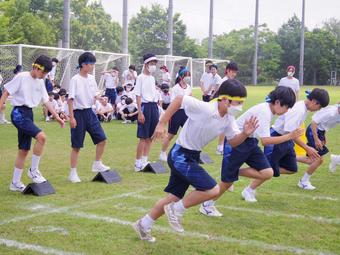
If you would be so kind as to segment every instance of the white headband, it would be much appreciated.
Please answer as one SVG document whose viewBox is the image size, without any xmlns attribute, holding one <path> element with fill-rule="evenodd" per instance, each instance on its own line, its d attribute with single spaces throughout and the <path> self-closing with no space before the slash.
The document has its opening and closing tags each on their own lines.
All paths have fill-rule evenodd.
<svg viewBox="0 0 340 255">
<path fill-rule="evenodd" d="M 144 59 L 144 64 L 146 64 L 151 61 L 157 61 L 157 58 L 154 56 L 153 56 L 149 58 L 145 60 Z"/>
</svg>

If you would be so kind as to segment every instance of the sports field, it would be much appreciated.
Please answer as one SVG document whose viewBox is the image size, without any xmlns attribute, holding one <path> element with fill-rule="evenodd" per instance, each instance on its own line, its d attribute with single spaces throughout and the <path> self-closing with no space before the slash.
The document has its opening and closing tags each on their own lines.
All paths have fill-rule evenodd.
<svg viewBox="0 0 340 255">
<path fill-rule="evenodd" d="M 35 114 L 36 123 L 47 133 L 47 143 L 40 167 L 43 174 L 52 184 L 56 190 L 56 194 L 44 197 L 26 196 L 8 190 L 17 149 L 17 131 L 13 125 L 0 125 L 0 254 L 56 254 L 60 255 L 73 254 L 253 254 L 340 254 L 340 166 L 335 174 L 328 171 L 329 155 L 326 155 L 324 164 L 311 179 L 312 184 L 318 188 L 312 192 L 298 189 L 297 184 L 306 167 L 300 164 L 298 174 L 273 179 L 258 190 L 257 203 L 249 204 L 241 200 L 241 191 L 249 183 L 249 179 L 242 178 L 236 183 L 234 192 L 228 192 L 217 202 L 217 208 L 225 215 L 221 218 L 209 218 L 200 214 L 197 207 L 188 209 L 184 217 L 184 234 L 178 234 L 171 230 L 164 216 L 154 225 L 153 234 L 158 240 L 152 244 L 140 241 L 130 224 L 145 214 L 158 198 L 164 195 L 163 190 L 168 180 L 168 174 L 157 175 L 144 173 L 135 173 L 133 168 L 136 144 L 136 124 L 125 125 L 117 121 L 103 124 L 108 140 L 103 162 L 117 170 L 122 178 L 122 182 L 110 185 L 90 181 L 94 176 L 91 169 L 95 148 L 88 136 L 84 148 L 81 152 L 78 173 L 83 182 L 72 185 L 67 179 L 69 172 L 70 133 L 69 127 L 61 129 L 56 122 L 48 123 L 43 121 L 41 109 L 36 109 Z M 248 87 L 248 97 L 244 109 L 264 101 L 265 96 L 273 87 Z M 212 176 L 219 180 L 221 157 L 215 154 L 216 142 L 212 142 L 205 150 L 214 160 L 213 164 L 204 166 Z M 328 147 L 332 153 L 340 154 L 340 125 L 329 132 L 327 137 Z M 327 87 L 333 104 L 340 100 L 340 88 Z M 150 160 L 158 159 L 160 144 L 155 144 L 152 148 Z M 28 185 L 29 179 L 25 173 L 22 181 Z M 30 166 L 30 155 L 25 168 Z M 301 99 L 306 96 L 301 92 Z M 8 108 L 6 116 L 10 113 Z"/>
</svg>

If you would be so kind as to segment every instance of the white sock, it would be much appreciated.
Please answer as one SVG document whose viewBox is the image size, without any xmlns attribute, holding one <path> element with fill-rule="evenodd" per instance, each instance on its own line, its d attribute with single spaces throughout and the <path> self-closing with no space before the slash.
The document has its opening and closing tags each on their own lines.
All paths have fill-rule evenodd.
<svg viewBox="0 0 340 255">
<path fill-rule="evenodd" d="M 166 151 L 161 151 L 161 154 L 166 154 Z"/>
<path fill-rule="evenodd" d="M 137 166 L 141 166 L 142 162 L 142 160 L 140 159 L 136 159 L 135 164 Z"/>
<path fill-rule="evenodd" d="M 70 172 L 70 176 L 71 175 L 77 174 L 77 168 L 71 168 Z"/>
<path fill-rule="evenodd" d="M 223 145 L 218 145 L 217 147 L 218 151 L 223 151 Z"/>
<path fill-rule="evenodd" d="M 301 182 L 306 182 L 310 180 L 311 175 L 309 175 L 306 171 L 304 175 L 301 179 Z"/>
<path fill-rule="evenodd" d="M 0 112 L 0 121 L 4 121 L 5 117 L 4 113 L 2 112 Z"/>
<path fill-rule="evenodd" d="M 23 172 L 23 169 L 19 169 L 15 167 L 13 172 L 13 176 L 12 181 L 13 183 L 17 183 L 21 181 L 21 177 Z"/>
<path fill-rule="evenodd" d="M 183 215 L 186 209 L 183 204 L 182 200 L 177 201 L 179 202 L 174 203 L 174 210 L 180 214 L 182 215 L 182 213 Z"/>
<path fill-rule="evenodd" d="M 254 193 L 255 191 L 255 189 L 252 189 L 249 185 L 247 188 L 249 192 L 250 192 Z"/>
<path fill-rule="evenodd" d="M 142 162 L 144 163 L 148 161 L 148 156 L 142 156 Z"/>
<path fill-rule="evenodd" d="M 205 201 L 203 204 L 204 207 L 209 207 L 214 205 L 215 203 L 215 201 L 213 200 L 207 200 L 209 201 Z"/>
<path fill-rule="evenodd" d="M 153 224 L 154 224 L 155 220 L 153 220 L 147 213 L 141 220 L 141 224 L 144 229 L 148 229 L 152 228 Z"/>
<path fill-rule="evenodd" d="M 96 161 L 93 162 L 97 165 L 101 163 L 100 159 L 99 161 L 94 160 Z"/>
<path fill-rule="evenodd" d="M 40 156 L 39 156 L 32 154 L 32 158 L 31 169 L 32 172 L 38 170 L 40 160 Z"/>
</svg>

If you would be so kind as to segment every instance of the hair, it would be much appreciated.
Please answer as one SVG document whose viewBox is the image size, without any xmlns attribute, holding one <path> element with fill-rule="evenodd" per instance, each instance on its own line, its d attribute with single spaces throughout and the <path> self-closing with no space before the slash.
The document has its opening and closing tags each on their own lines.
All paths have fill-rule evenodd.
<svg viewBox="0 0 340 255">
<path fill-rule="evenodd" d="M 273 104 L 274 104 L 277 99 L 279 101 L 281 106 L 288 106 L 288 108 L 292 108 L 294 105 L 296 101 L 296 96 L 293 90 L 294 89 L 292 89 L 288 87 L 278 86 L 272 91 L 271 91 L 267 97 L 266 102 Z"/>
<path fill-rule="evenodd" d="M 53 59 L 52 57 L 52 62 L 59 63 L 59 60 L 58 59 L 54 57 Z"/>
<path fill-rule="evenodd" d="M 16 74 L 22 71 L 23 69 L 22 65 L 17 65 L 13 71 L 14 74 Z"/>
<path fill-rule="evenodd" d="M 78 64 L 80 68 L 82 68 L 82 64 L 87 62 L 91 62 L 95 63 L 96 61 L 96 57 L 90 52 L 85 52 L 81 54 L 78 59 Z"/>
<path fill-rule="evenodd" d="M 210 69 L 214 68 L 218 70 L 218 66 L 215 64 L 213 64 L 209 66 L 209 70 L 212 70 Z"/>
<path fill-rule="evenodd" d="M 213 64 L 214 63 L 210 60 L 206 60 L 205 63 L 205 65 L 209 64 Z"/>
<path fill-rule="evenodd" d="M 113 66 L 112 69 L 112 70 L 119 71 L 118 67 L 117 66 Z"/>
<path fill-rule="evenodd" d="M 60 89 L 58 94 L 61 96 L 63 96 L 67 94 L 66 90 L 62 88 Z"/>
<path fill-rule="evenodd" d="M 116 88 L 117 94 L 124 91 L 124 88 L 121 86 L 117 86 Z"/>
<path fill-rule="evenodd" d="M 130 64 L 129 69 L 131 69 L 135 71 L 136 69 L 135 65 L 131 65 Z"/>
<path fill-rule="evenodd" d="M 221 84 L 216 94 L 215 93 L 215 97 L 219 97 L 221 95 L 227 95 L 233 97 L 247 97 L 247 92 L 246 88 L 239 80 L 233 79 L 228 79 Z"/>
<path fill-rule="evenodd" d="M 48 91 L 48 96 L 54 96 L 54 94 L 51 90 L 49 93 Z"/>
<path fill-rule="evenodd" d="M 52 69 L 52 62 L 51 58 L 50 58 L 45 55 L 41 55 L 35 60 L 34 64 L 37 64 L 43 66 L 44 68 L 43 72 L 47 73 L 51 71 Z"/>
<path fill-rule="evenodd" d="M 307 95 L 307 97 L 309 100 L 313 100 L 313 99 L 317 101 L 321 106 L 323 108 L 327 106 L 328 106 L 330 100 L 328 92 L 324 89 L 317 88 L 313 89 L 311 93 Z"/>
<path fill-rule="evenodd" d="M 169 90 L 169 88 L 170 88 L 168 84 L 164 83 L 163 83 L 160 88 L 161 88 L 162 92 L 164 90 Z"/>
<path fill-rule="evenodd" d="M 286 70 L 287 72 L 291 69 L 293 69 L 293 72 L 295 72 L 295 66 L 291 65 L 289 66 L 288 66 Z"/>
<path fill-rule="evenodd" d="M 184 66 L 180 66 L 180 68 L 178 72 L 178 76 L 176 77 L 175 84 L 179 83 L 182 77 L 187 76 L 185 75 L 190 74 L 190 71 Z"/>
<path fill-rule="evenodd" d="M 125 99 L 126 106 L 127 105 L 128 105 L 132 103 L 133 102 L 132 98 L 128 97 Z"/>
<path fill-rule="evenodd" d="M 231 61 L 231 62 L 228 63 L 226 67 L 226 70 L 229 70 L 238 71 L 238 66 L 236 62 Z"/>
<path fill-rule="evenodd" d="M 60 98 L 60 95 L 57 93 L 54 94 L 54 99 L 57 100 Z"/>
</svg>

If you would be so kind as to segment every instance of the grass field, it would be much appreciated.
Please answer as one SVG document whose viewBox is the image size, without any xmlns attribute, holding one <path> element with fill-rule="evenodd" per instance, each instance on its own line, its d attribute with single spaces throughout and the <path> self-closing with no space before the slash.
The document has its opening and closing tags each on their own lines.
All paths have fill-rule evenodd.
<svg viewBox="0 0 340 255">
<path fill-rule="evenodd" d="M 122 178 L 122 182 L 110 185 L 90 181 L 94 175 L 90 169 L 94 155 L 95 148 L 87 135 L 85 148 L 81 151 L 78 172 L 82 182 L 78 184 L 72 184 L 67 181 L 69 169 L 70 135 L 69 128 L 62 129 L 55 123 L 46 123 L 42 120 L 41 111 L 37 110 L 35 116 L 37 123 L 46 133 L 48 138 L 40 169 L 56 189 L 56 194 L 44 197 L 26 196 L 8 190 L 17 149 L 17 132 L 13 125 L 0 125 L 0 132 L 0 254 L 56 254 L 60 255 L 73 254 L 245 254 L 340 254 L 340 168 L 334 174 L 328 171 L 329 155 L 325 155 L 325 163 L 312 178 L 312 183 L 318 188 L 313 191 L 303 191 L 297 187 L 297 182 L 304 172 L 305 166 L 299 164 L 299 172 L 295 175 L 273 179 L 260 188 L 257 195 L 258 203 L 248 204 L 241 200 L 241 191 L 249 183 L 249 179 L 241 178 L 235 185 L 235 191 L 226 193 L 217 203 L 217 208 L 225 214 L 222 218 L 208 218 L 200 214 L 197 207 L 189 209 L 184 218 L 184 227 L 186 231 L 182 234 L 174 233 L 163 216 L 156 224 L 152 234 L 157 238 L 156 243 L 152 244 L 140 241 L 130 225 L 147 212 L 157 199 L 164 195 L 163 190 L 168 180 L 168 174 L 158 175 L 142 173 L 135 173 L 133 168 L 136 144 L 136 125 L 124 125 L 117 121 L 102 124 L 109 139 L 103 161 L 118 171 Z M 245 104 L 245 109 L 263 100 L 272 87 L 248 87 L 248 99 Z M 212 142 L 205 150 L 216 163 L 205 166 L 212 176 L 219 180 L 221 157 L 215 154 L 216 142 Z M 340 154 L 340 126 L 328 132 L 328 146 L 331 152 Z M 327 87 L 333 104 L 340 100 L 340 88 Z M 155 144 L 152 148 L 150 159 L 157 160 L 161 144 Z M 25 173 L 22 180 L 28 185 L 29 179 Z M 30 166 L 30 155 L 25 168 Z"/>
</svg>

